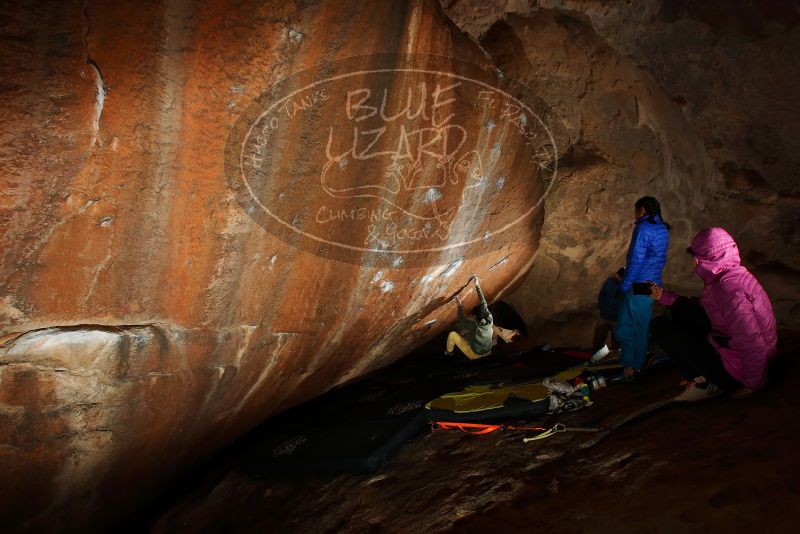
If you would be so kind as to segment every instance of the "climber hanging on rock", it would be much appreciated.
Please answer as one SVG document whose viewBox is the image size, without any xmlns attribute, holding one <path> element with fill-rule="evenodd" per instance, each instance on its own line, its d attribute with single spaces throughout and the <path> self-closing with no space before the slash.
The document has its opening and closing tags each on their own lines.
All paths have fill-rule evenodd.
<svg viewBox="0 0 800 534">
<path fill-rule="evenodd" d="M 478 304 L 469 317 L 465 316 L 461 299 L 457 293 L 452 299 L 456 302 L 458 316 L 454 331 L 449 332 L 445 355 L 453 355 L 454 348 L 458 347 L 464 355 L 473 360 L 481 358 L 489 355 L 498 338 L 502 339 L 506 342 L 510 342 L 519 335 L 519 331 L 506 329 L 494 325 L 493 318 L 484 295 L 479 284 L 477 276 L 471 275 L 469 282 L 474 282 L 476 292 L 478 296 Z M 469 287 L 468 283 L 460 292 Z"/>
</svg>

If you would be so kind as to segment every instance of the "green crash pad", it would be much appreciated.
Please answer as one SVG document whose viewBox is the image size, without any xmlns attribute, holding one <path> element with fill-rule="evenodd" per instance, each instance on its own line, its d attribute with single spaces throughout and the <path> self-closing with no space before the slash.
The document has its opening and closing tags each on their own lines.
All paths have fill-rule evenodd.
<svg viewBox="0 0 800 534">
<path fill-rule="evenodd" d="M 458 422 L 471 421 L 482 421 L 499 418 L 520 417 L 531 417 L 546 414 L 549 408 L 549 390 L 539 381 L 509 385 L 477 385 L 469 386 L 460 391 L 442 395 L 426 404 L 429 419 L 433 420 Z M 563 371 L 553 376 L 552 380 L 569 381 L 588 371 L 595 372 L 621 369 L 620 364 L 600 365 L 591 366 L 584 364 Z"/>
</svg>

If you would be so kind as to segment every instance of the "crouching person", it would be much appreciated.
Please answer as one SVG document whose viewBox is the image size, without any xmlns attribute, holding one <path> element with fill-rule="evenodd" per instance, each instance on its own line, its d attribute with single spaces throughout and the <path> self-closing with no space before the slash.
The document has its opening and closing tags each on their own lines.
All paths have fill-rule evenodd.
<svg viewBox="0 0 800 534">
<path fill-rule="evenodd" d="M 737 396 L 763 388 L 767 382 L 767 366 L 776 354 L 777 339 L 775 318 L 769 298 L 755 277 L 741 264 L 738 248 L 733 238 L 723 228 L 708 228 L 698 233 L 687 250 L 693 257 L 696 265 L 695 272 L 704 282 L 704 288 L 698 304 L 652 284 L 652 297 L 671 309 L 670 317 L 658 317 L 651 325 L 652 342 L 669 356 L 686 377 L 684 391 L 674 399 L 680 401 L 699 401 L 730 392 Z"/>
<path fill-rule="evenodd" d="M 493 344 L 493 319 L 476 276 L 471 276 L 470 281 L 474 282 L 479 301 L 473 312 L 474 319 L 465 316 L 461 299 L 457 296 L 453 297 L 457 305 L 457 316 L 456 330 L 449 332 L 445 354 L 452 355 L 455 347 L 459 348 L 464 355 L 473 360 L 490 355 Z"/>
</svg>

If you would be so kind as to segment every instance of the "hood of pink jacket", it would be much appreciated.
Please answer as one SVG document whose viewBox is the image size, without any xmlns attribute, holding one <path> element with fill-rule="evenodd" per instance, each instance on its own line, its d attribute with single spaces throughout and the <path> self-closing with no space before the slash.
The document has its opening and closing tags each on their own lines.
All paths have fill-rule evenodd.
<svg viewBox="0 0 800 534">
<path fill-rule="evenodd" d="M 694 271 L 704 282 L 708 283 L 723 272 L 741 264 L 740 256 L 738 247 L 732 236 L 724 228 L 714 227 L 702 230 L 694 237 L 688 250 L 698 261 Z"/>
</svg>

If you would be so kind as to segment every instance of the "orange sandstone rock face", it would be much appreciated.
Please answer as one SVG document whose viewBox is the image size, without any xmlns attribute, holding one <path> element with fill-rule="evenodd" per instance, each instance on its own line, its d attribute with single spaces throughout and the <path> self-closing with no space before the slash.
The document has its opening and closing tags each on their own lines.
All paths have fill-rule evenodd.
<svg viewBox="0 0 800 534">
<path fill-rule="evenodd" d="M 542 103 L 487 66 L 480 50 L 444 17 L 437 2 L 177 2 L 142 7 L 138 2 L 59 3 L 46 9 L 19 7 L 4 15 L 0 97 L 2 116 L 2 250 L 0 360 L 0 503 L 11 523 L 39 527 L 56 518 L 75 526 L 115 517 L 118 506 L 141 504 L 160 484 L 271 415 L 393 361 L 448 327 L 455 309 L 446 300 L 475 271 L 492 299 L 512 287 L 531 264 L 541 228 L 543 199 L 555 179 L 558 151 L 566 142 Z"/>
</svg>

